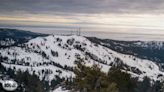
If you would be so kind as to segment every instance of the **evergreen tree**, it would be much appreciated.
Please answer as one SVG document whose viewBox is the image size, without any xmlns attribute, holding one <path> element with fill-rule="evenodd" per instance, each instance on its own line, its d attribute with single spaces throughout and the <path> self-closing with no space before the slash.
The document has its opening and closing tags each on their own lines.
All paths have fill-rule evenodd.
<svg viewBox="0 0 164 92">
<path fill-rule="evenodd" d="M 136 86 L 136 80 L 132 78 L 131 78 L 130 74 L 126 73 L 127 72 L 123 72 L 118 68 L 120 67 L 114 67 L 116 66 L 113 67 L 109 70 L 108 75 L 109 80 L 116 83 L 119 90 L 119 92 L 134 92 L 134 90 Z"/>
<path fill-rule="evenodd" d="M 116 88 L 116 83 L 114 83 L 110 81 L 109 80 L 107 74 L 101 71 L 100 67 L 98 65 L 94 65 L 91 67 L 89 67 L 85 66 L 82 62 L 84 61 L 80 60 L 82 61 L 76 61 L 76 63 L 77 67 L 75 67 L 74 72 L 76 76 L 73 81 L 73 92 L 75 91 L 84 92 L 118 92 L 118 88 Z"/>
<path fill-rule="evenodd" d="M 24 73 L 20 71 L 18 71 L 16 75 L 16 79 L 19 84 L 21 84 L 20 87 L 20 89 L 23 89 L 23 92 L 44 92 L 44 89 L 42 88 L 44 88 L 42 83 L 37 76 L 33 74 L 31 76 L 28 71 L 25 71 Z M 22 92 L 22 90 L 19 91 Z"/>
</svg>

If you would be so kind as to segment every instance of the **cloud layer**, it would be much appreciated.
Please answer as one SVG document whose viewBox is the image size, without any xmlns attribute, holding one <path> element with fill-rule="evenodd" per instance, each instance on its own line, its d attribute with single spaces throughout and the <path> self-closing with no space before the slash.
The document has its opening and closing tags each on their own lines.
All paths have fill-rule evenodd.
<svg viewBox="0 0 164 92">
<path fill-rule="evenodd" d="M 0 0 L 0 26 L 27 26 L 48 27 L 68 28 L 82 27 L 86 29 L 87 28 L 93 28 L 97 29 L 99 28 L 103 28 L 107 29 L 105 31 L 109 31 L 108 28 L 110 29 L 112 28 L 119 29 L 118 32 L 124 32 L 120 30 L 122 30 L 126 29 L 131 30 L 126 32 L 132 32 L 134 28 L 135 29 L 150 29 L 152 30 L 157 29 L 161 31 L 156 32 L 158 33 L 163 32 L 164 28 L 163 26 L 164 22 L 164 0 Z M 152 34 L 156 33 L 153 31 Z M 100 29 L 99 31 L 104 31 L 102 30 Z M 142 31 L 138 31 L 136 32 L 141 32 Z M 148 34 L 150 31 L 149 32 L 146 31 Z"/>
<path fill-rule="evenodd" d="M 98 13 L 164 13 L 164 1 L 162 0 L 0 0 L 0 12 L 4 13 L 7 12 L 17 12 L 19 11 L 31 13 L 65 13 L 74 14 L 80 13 L 85 14 Z"/>
</svg>

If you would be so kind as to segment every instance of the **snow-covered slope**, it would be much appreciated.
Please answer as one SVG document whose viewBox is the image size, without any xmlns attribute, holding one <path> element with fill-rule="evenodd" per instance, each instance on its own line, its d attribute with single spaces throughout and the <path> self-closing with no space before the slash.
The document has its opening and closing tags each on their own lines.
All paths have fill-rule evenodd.
<svg viewBox="0 0 164 92">
<path fill-rule="evenodd" d="M 102 67 L 102 71 L 107 72 L 112 65 L 121 65 L 123 70 L 125 70 L 133 76 L 135 77 L 139 77 L 141 79 L 145 76 L 147 76 L 152 79 L 157 81 L 160 77 L 164 75 L 164 72 L 160 71 L 158 66 L 153 62 L 148 60 L 140 59 L 136 57 L 129 55 L 118 53 L 108 48 L 102 46 L 98 44 L 93 43 L 86 38 L 85 37 L 73 35 L 74 36 L 68 36 L 50 35 L 52 36 L 42 37 L 38 37 L 29 41 L 28 43 L 22 44 L 18 46 L 2 49 L 0 49 L 0 57 L 2 58 L 3 62 L 2 64 L 6 67 L 14 69 L 23 71 L 27 70 L 31 73 L 35 73 L 35 74 L 39 75 L 40 79 L 44 78 L 44 76 L 46 80 L 51 80 L 55 78 L 56 77 L 53 76 L 58 75 L 61 77 L 70 77 L 75 75 L 72 71 L 73 67 L 75 66 L 74 61 L 78 59 L 82 59 L 84 60 L 86 65 L 90 66 L 94 64 L 98 64 Z"/>
<path fill-rule="evenodd" d="M 70 92 L 70 90 L 65 90 L 61 88 L 63 87 L 59 87 L 52 92 Z"/>
</svg>

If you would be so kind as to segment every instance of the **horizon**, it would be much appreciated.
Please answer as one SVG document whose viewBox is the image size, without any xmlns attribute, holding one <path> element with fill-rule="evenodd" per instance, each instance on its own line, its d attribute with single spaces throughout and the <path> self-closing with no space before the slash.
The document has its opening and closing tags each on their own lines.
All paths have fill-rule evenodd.
<svg viewBox="0 0 164 92">
<path fill-rule="evenodd" d="M 94 37 L 96 37 L 102 39 L 120 40 L 121 41 L 164 41 L 164 34 L 145 34 L 141 33 L 143 34 L 137 33 L 125 33 L 121 32 L 123 33 L 117 32 L 109 32 L 93 31 L 81 31 L 80 34 L 81 32 L 81 36 Z M 38 33 L 40 33 L 47 34 L 47 30 L 48 32 L 48 34 L 52 35 L 52 34 L 55 35 L 77 35 L 77 33 L 78 29 L 70 30 L 61 30 L 63 31 L 53 28 L 36 28 L 26 27 L 28 28 L 24 27 L 20 28 L 21 27 L 9 27 L 9 29 L 17 29 L 23 31 L 21 30 L 28 31 Z M 1 28 L 8 28 L 6 27 L 0 27 Z"/>
</svg>

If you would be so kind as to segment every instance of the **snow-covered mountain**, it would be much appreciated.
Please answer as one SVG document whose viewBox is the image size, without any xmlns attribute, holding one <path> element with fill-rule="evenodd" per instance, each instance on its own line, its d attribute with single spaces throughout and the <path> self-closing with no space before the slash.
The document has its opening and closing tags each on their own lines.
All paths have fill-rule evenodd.
<svg viewBox="0 0 164 92">
<path fill-rule="evenodd" d="M 94 43 L 87 39 L 86 37 L 73 35 L 69 36 L 49 35 L 51 36 L 42 37 L 38 37 L 28 41 L 27 43 L 19 44 L 19 45 L 6 48 L 0 49 L 0 57 L 2 60 L 2 65 L 8 68 L 11 68 L 16 70 L 17 71 L 19 70 L 24 71 L 28 70 L 30 73 L 34 73 L 40 77 L 40 79 L 43 79 L 51 81 L 56 77 L 53 76 L 57 75 L 61 77 L 73 77 L 74 75 L 73 70 L 72 72 L 74 65 L 75 67 L 74 61 L 78 60 L 79 59 L 83 59 L 86 65 L 89 66 L 94 65 L 92 64 L 97 64 L 102 67 L 102 71 L 107 72 L 108 72 L 109 68 L 114 65 L 121 65 L 122 71 L 126 71 L 132 75 L 133 77 L 137 77 L 142 80 L 143 77 L 147 76 L 152 79 L 155 80 L 159 80 L 164 74 L 159 68 L 157 64 L 149 60 L 137 58 L 137 57 L 130 55 L 123 54 L 119 53 L 99 44 Z"/>
<path fill-rule="evenodd" d="M 164 51 L 164 41 L 121 41 L 117 40 L 105 39 L 101 39 L 94 37 L 88 37 L 89 40 L 95 43 L 100 44 L 108 48 L 124 54 L 134 55 L 134 56 L 144 59 L 152 60 L 150 61 L 156 62 L 161 65 L 162 65 L 161 68 L 162 66 L 161 70 L 162 69 L 164 68 L 163 64 L 164 62 L 164 55 L 163 57 Z"/>
<path fill-rule="evenodd" d="M 10 46 L 15 45 L 19 43 L 23 43 L 26 42 L 31 39 L 35 38 L 39 36 L 46 36 L 46 34 L 36 33 L 28 31 L 26 31 L 15 29 L 1 28 L 0 29 L 0 48 Z"/>
</svg>

